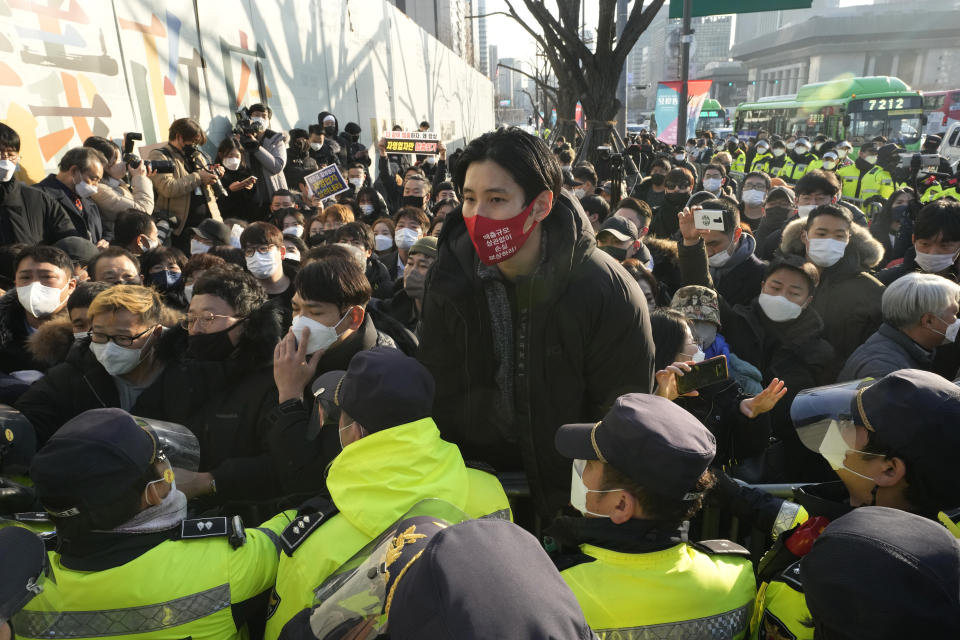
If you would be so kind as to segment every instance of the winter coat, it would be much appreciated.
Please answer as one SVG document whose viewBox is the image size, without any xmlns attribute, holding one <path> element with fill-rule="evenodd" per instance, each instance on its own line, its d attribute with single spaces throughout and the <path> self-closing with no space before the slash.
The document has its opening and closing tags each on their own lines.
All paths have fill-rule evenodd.
<svg viewBox="0 0 960 640">
<path fill-rule="evenodd" d="M 81 198 L 75 193 L 69 191 L 67 187 L 57 179 L 56 174 L 50 174 L 34 186 L 39 189 L 58 202 L 67 213 L 72 221 L 75 231 L 74 235 L 86 238 L 96 245 L 101 239 L 112 240 L 112 233 L 105 233 L 101 215 L 99 208 L 92 198 Z M 82 210 L 77 205 L 78 198 L 82 206 Z"/>
<path fill-rule="evenodd" d="M 569 502 L 569 461 L 555 451 L 554 436 L 559 425 L 575 422 L 599 421 L 619 395 L 652 391 L 654 351 L 646 300 L 640 287 L 612 257 L 597 249 L 589 221 L 579 204 L 563 192 L 542 224 L 544 260 L 535 275 L 504 284 L 514 316 L 513 339 L 517 359 L 512 371 L 499 371 L 494 345 L 499 327 L 494 328 L 484 286 L 478 274 L 479 261 L 459 209 L 448 214 L 441 234 L 437 260 L 428 275 L 421 324 L 420 358 L 436 379 L 434 416 L 445 439 L 460 445 L 466 459 L 483 461 L 503 471 L 525 470 L 535 504 L 543 517 L 550 517 Z M 498 420 L 496 406 L 507 416 Z M 500 388 L 511 384 L 513 393 Z"/>
<path fill-rule="evenodd" d="M 30 332 L 27 330 L 26 312 L 19 300 L 16 289 L 12 289 L 0 297 L 0 372 L 7 373 L 23 370 L 34 370 L 45 372 L 50 365 L 49 361 L 42 360 L 35 358 L 28 348 L 27 343 Z"/>
<path fill-rule="evenodd" d="M 251 151 L 244 147 L 243 153 L 246 167 L 258 178 L 254 189 L 256 205 L 262 209 L 268 207 L 275 191 L 287 188 L 287 182 L 283 172 L 287 159 L 286 135 L 282 132 L 266 130 L 258 146 Z"/>
<path fill-rule="evenodd" d="M 221 216 L 213 190 L 210 186 L 202 186 L 199 172 L 188 173 L 182 151 L 171 144 L 151 150 L 148 157 L 149 161 L 173 161 L 173 173 L 158 173 L 150 178 L 153 183 L 155 191 L 155 211 L 160 214 L 176 216 L 178 223 L 174 234 L 179 236 L 185 227 L 190 213 L 191 195 L 199 188 L 204 195 L 210 217 L 218 221 L 222 221 Z M 158 220 L 164 216 L 159 214 Z"/>
<path fill-rule="evenodd" d="M 785 218 L 778 216 L 767 221 L 767 215 L 764 219 L 766 223 L 762 222 L 758 236 L 763 236 L 757 256 L 765 260 L 772 260 L 780 248 L 785 227 L 791 222 L 798 220 L 796 213 L 792 213 L 789 217 Z M 841 199 L 836 204 L 850 211 L 854 221 L 858 226 L 867 227 L 867 222 L 864 213 L 857 207 Z"/>
<path fill-rule="evenodd" d="M 387 267 L 376 255 L 371 255 L 367 260 L 367 264 L 365 274 L 371 286 L 373 292 L 371 297 L 383 299 L 389 298 L 393 294 L 394 286 Z"/>
<path fill-rule="evenodd" d="M 681 287 L 681 275 L 677 245 L 673 239 L 665 239 L 646 236 L 643 241 L 650 254 L 654 264 L 652 272 L 658 283 L 660 300 L 658 304 L 669 305 L 675 291 Z"/>
<path fill-rule="evenodd" d="M 678 205 L 671 203 L 665 200 L 660 206 L 654 209 L 649 231 L 650 235 L 662 238 L 673 238 L 679 233 L 679 228 L 678 213 L 684 209 L 686 203 Z"/>
<path fill-rule="evenodd" d="M 876 332 L 863 344 L 857 348 L 847 360 L 836 381 L 843 382 L 868 377 L 878 379 L 892 372 L 902 369 L 920 369 L 929 370 L 933 362 L 933 352 L 926 350 L 901 331 L 884 322 Z"/>
<path fill-rule="evenodd" d="M 754 255 L 756 240 L 749 234 L 743 233 L 734 255 L 721 267 L 708 267 L 717 292 L 725 298 L 730 305 L 747 304 L 759 295 L 767 264 Z M 704 262 L 709 265 L 704 242 L 702 237 L 696 245 L 687 246 L 681 241 L 677 241 L 682 282 L 693 283 L 692 273 L 702 273 Z"/>
<path fill-rule="evenodd" d="M 789 414 L 790 406 L 798 391 L 833 382 L 834 349 L 823 337 L 823 323 L 820 316 L 811 305 L 805 308 L 795 320 L 784 322 L 772 322 L 763 312 L 756 300 L 746 305 L 729 306 L 721 296 L 720 306 L 721 330 L 732 351 L 744 360 L 756 366 L 762 373 L 764 387 L 776 378 L 785 382 L 788 392 L 770 413 L 770 422 L 773 434 L 782 440 L 786 449 L 787 463 L 784 480 L 797 481 L 817 476 L 824 471 L 818 456 L 806 449 L 798 439 Z"/>
<path fill-rule="evenodd" d="M 42 190 L 27 186 L 14 178 L 4 183 L 0 183 L 0 244 L 8 244 L 21 243 L 29 245 L 42 244 L 52 244 L 62 238 L 77 235 L 75 227 L 67 212 L 56 199 L 51 197 Z"/>
<path fill-rule="evenodd" d="M 87 410 L 108 407 L 120 407 L 120 396 L 114 379 L 102 366 L 91 351 L 89 339 L 85 338 L 74 343 L 65 361 L 49 369 L 46 376 L 34 383 L 15 405 L 34 426 L 39 447 L 67 421 Z M 183 355 L 186 350 L 186 331 L 178 327 L 164 332 L 157 346 L 155 357 L 165 364 L 164 369 L 148 388 L 141 393 L 130 413 L 140 417 L 159 419 L 185 425 L 200 403 L 208 402 L 213 392 L 223 384 L 223 365 L 184 360 Z"/>
<path fill-rule="evenodd" d="M 99 183 L 97 192 L 91 197 L 99 208 L 102 217 L 103 223 L 112 229 L 114 222 L 118 215 L 132 209 L 140 211 L 149 215 L 153 213 L 154 205 L 154 196 L 152 182 L 144 175 L 132 175 L 130 185 L 121 181 L 115 184 L 109 184 L 108 179 L 112 182 L 112 178 L 106 178 Z"/>
<path fill-rule="evenodd" d="M 34 333 L 28 336 L 26 342 L 26 348 L 33 360 L 44 365 L 43 371 L 65 360 L 74 343 L 73 328 L 68 314 L 66 312 L 41 324 Z"/>
<path fill-rule="evenodd" d="M 256 200 L 256 193 L 254 189 L 240 189 L 232 192 L 229 188 L 231 184 L 245 180 L 251 175 L 250 170 L 240 166 L 237 171 L 226 170 L 221 180 L 226 192 L 224 196 L 217 198 L 217 204 L 222 218 L 237 218 L 251 222 L 262 219 L 262 209 L 258 207 Z"/>
<path fill-rule="evenodd" d="M 873 238 L 865 227 L 854 223 L 851 227 L 850 239 L 844 257 L 834 265 L 820 271 L 821 282 L 814 295 L 812 306 L 822 317 L 824 325 L 824 336 L 835 349 L 835 373 L 839 371 L 846 359 L 877 330 L 882 321 L 881 302 L 884 285 L 868 272 L 878 264 L 883 254 L 882 245 Z M 801 238 L 804 221 L 796 220 L 786 226 L 781 244 L 781 251 L 786 255 L 805 256 L 805 247 Z"/>
<path fill-rule="evenodd" d="M 659 192 L 659 198 L 650 198 L 651 193 L 653 193 L 653 186 L 651 178 L 648 176 L 637 183 L 631 193 L 631 196 L 647 203 L 654 209 L 662 204 L 665 192 Z"/>
</svg>

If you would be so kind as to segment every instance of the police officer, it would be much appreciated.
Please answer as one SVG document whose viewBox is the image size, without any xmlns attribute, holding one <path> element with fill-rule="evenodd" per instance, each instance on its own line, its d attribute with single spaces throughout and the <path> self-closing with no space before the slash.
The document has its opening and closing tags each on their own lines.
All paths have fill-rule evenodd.
<svg viewBox="0 0 960 640">
<path fill-rule="evenodd" d="M 28 530 L 17 526 L 11 526 L 0 529 L 0 594 L 0 640 L 10 640 L 13 636 L 13 631 L 10 626 L 10 619 L 28 602 L 43 590 L 46 578 L 49 574 L 49 564 L 44 542 L 36 535 Z"/>
<path fill-rule="evenodd" d="M 835 173 L 842 182 L 842 193 L 843 197 L 862 201 L 862 186 L 864 178 L 869 171 L 874 168 L 877 161 L 877 147 L 875 143 L 867 142 L 860 147 L 858 158 L 851 164 L 839 168 Z"/>
<path fill-rule="evenodd" d="M 730 172 L 741 174 L 746 173 L 746 153 L 740 147 L 739 142 L 736 137 L 732 137 L 727 140 L 726 150 L 730 153 L 732 160 L 730 167 Z"/>
<path fill-rule="evenodd" d="M 814 630 L 823 638 L 869 638 L 873 640 L 890 640 L 914 637 L 942 638 L 955 637 L 960 626 L 960 550 L 955 539 L 937 523 L 903 511 L 882 507 L 862 507 L 830 524 L 799 563 L 797 579 L 802 584 L 814 623 Z"/>
<path fill-rule="evenodd" d="M 835 147 L 838 155 L 839 161 L 838 169 L 844 167 L 854 164 L 853 161 L 849 159 L 849 154 L 853 149 L 853 145 L 848 141 L 844 140 L 837 143 Z"/>
<path fill-rule="evenodd" d="M 279 550 L 276 540 L 294 513 L 282 514 L 255 529 L 245 530 L 238 519 L 217 518 L 185 519 L 187 499 L 176 487 L 173 473 L 156 433 L 121 409 L 88 410 L 64 424 L 35 456 L 30 470 L 38 498 L 57 528 L 57 550 L 49 554 L 54 580 L 13 618 L 18 638 L 159 637 L 205 639 L 244 638 L 257 610 L 246 601 L 268 591 L 275 581 Z"/>
<path fill-rule="evenodd" d="M 884 145 L 877 150 L 877 165 L 870 169 L 863 178 L 861 189 L 861 196 L 865 203 L 872 199 L 878 199 L 884 201 L 890 197 L 896 189 L 908 186 L 905 184 L 896 182 L 893 175 L 900 162 L 899 154 L 901 150 L 896 144 L 890 143 Z"/>
<path fill-rule="evenodd" d="M 801 583 L 796 580 L 798 563 L 827 524 L 859 506 L 886 506 L 914 513 L 942 525 L 955 537 L 960 537 L 960 479 L 955 472 L 954 453 L 960 445 L 960 388 L 935 373 L 904 368 L 877 381 L 861 381 L 807 390 L 799 394 L 790 409 L 799 438 L 807 447 L 824 457 L 839 477 L 839 481 L 804 486 L 794 491 L 796 504 L 783 503 L 772 528 L 777 541 L 758 566 L 760 582 L 752 628 L 799 639 L 813 639 L 813 630 L 804 624 L 809 616 Z"/>
<path fill-rule="evenodd" d="M 558 451 L 572 460 L 571 505 L 583 514 L 582 518 L 561 517 L 547 532 L 566 553 L 555 559 L 562 576 L 574 592 L 591 627 L 603 637 L 619 637 L 617 633 L 655 634 L 659 637 L 706 637 L 709 630 L 720 631 L 719 637 L 737 637 L 745 632 L 756 588 L 748 551 L 726 540 L 687 543 L 685 522 L 699 511 L 715 478 L 708 468 L 716 452 L 715 438 L 694 416 L 667 399 L 647 394 L 622 395 L 599 423 L 565 425 L 558 430 L 555 440 Z"/>
<path fill-rule="evenodd" d="M 346 371 L 330 371 L 320 376 L 311 387 L 315 396 L 332 410 L 339 410 L 339 439 L 342 449 L 328 468 L 326 486 L 330 497 L 308 501 L 300 508 L 298 516 L 282 533 L 280 566 L 267 623 L 266 638 L 275 639 L 288 621 L 313 603 L 315 589 L 346 560 L 389 527 L 419 501 L 431 497 L 451 503 L 473 517 L 511 518 L 509 504 L 499 480 L 490 472 L 466 467 L 458 447 L 443 440 L 431 416 L 435 383 L 429 371 L 416 360 L 395 349 L 379 347 L 355 354 Z"/>
<path fill-rule="evenodd" d="M 767 162 L 767 172 L 771 178 L 778 176 L 787 159 L 787 153 L 786 142 L 776 137 L 771 144 L 771 152 L 772 156 Z"/>
<path fill-rule="evenodd" d="M 769 162 L 774 158 L 770 150 L 770 143 L 765 139 L 757 142 L 755 146 L 755 154 L 753 158 L 748 172 L 760 171 L 769 174 Z"/>
<path fill-rule="evenodd" d="M 796 184 L 797 181 L 806 174 L 810 165 L 818 158 L 810 151 L 811 147 L 809 141 L 805 138 L 797 138 L 793 151 L 788 156 L 778 176 L 790 185 Z"/>
</svg>

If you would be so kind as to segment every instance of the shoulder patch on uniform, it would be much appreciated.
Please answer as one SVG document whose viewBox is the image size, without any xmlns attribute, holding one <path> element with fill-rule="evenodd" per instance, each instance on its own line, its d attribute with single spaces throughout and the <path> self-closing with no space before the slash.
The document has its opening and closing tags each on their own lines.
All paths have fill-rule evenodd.
<svg viewBox="0 0 960 640">
<path fill-rule="evenodd" d="M 181 522 L 180 535 L 180 539 L 197 539 L 215 537 L 224 537 L 228 535 L 228 522 L 226 517 L 214 517 L 208 518 L 187 519 Z"/>
<path fill-rule="evenodd" d="M 747 558 L 751 558 L 751 554 L 748 549 L 738 544 L 728 540 L 723 539 L 707 540 L 689 543 L 698 550 L 711 555 L 733 555 Z"/>
<path fill-rule="evenodd" d="M 803 586 L 800 573 L 800 562 L 798 559 L 797 561 L 788 566 L 780 575 L 780 580 L 798 592 L 803 593 Z"/>
<path fill-rule="evenodd" d="M 328 509 L 299 515 L 283 531 L 280 536 L 280 545 L 282 550 L 290 558 L 298 547 L 322 524 L 338 513 L 338 509 L 331 503 Z"/>
</svg>

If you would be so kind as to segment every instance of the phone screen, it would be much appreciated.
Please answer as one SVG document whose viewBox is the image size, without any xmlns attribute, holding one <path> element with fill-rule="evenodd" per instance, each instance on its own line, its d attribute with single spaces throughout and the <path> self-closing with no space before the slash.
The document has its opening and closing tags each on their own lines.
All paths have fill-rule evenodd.
<svg viewBox="0 0 960 640">
<path fill-rule="evenodd" d="M 725 379 L 729 377 L 727 361 L 723 354 L 691 366 L 691 370 L 683 375 L 677 377 L 677 390 L 682 395 L 694 390 L 700 389 Z"/>
</svg>

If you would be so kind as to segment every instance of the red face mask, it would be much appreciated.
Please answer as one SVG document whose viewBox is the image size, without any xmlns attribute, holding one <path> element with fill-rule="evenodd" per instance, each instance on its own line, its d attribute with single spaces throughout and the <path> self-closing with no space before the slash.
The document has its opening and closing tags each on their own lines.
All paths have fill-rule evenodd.
<svg viewBox="0 0 960 640">
<path fill-rule="evenodd" d="M 481 261 L 488 266 L 492 266 L 510 258 L 524 245 L 530 235 L 538 224 L 536 220 L 524 234 L 523 228 L 527 218 L 532 210 L 535 200 L 522 211 L 512 218 L 504 220 L 496 220 L 476 215 L 463 218 L 473 244 Z"/>
</svg>

